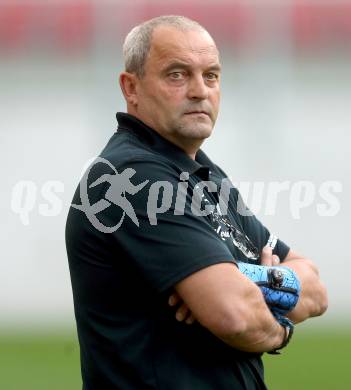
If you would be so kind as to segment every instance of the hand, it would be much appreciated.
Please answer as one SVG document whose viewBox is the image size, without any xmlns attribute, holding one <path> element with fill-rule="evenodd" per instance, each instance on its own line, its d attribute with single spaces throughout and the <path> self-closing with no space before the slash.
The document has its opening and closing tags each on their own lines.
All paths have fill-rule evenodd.
<svg viewBox="0 0 351 390">
<path fill-rule="evenodd" d="M 184 321 L 185 319 L 185 323 L 190 325 L 190 324 L 194 323 L 195 319 L 193 315 L 188 307 L 181 299 L 179 295 L 175 292 L 174 293 L 170 295 L 168 302 L 169 306 L 179 306 L 177 309 L 176 314 L 175 316 L 178 321 Z"/>
<path fill-rule="evenodd" d="M 284 261 L 284 265 L 295 271 L 299 278 L 302 286 L 300 299 L 296 306 L 288 315 L 288 316 L 295 324 L 304 321 L 309 318 L 321 315 L 327 310 L 328 304 L 328 296 L 326 288 L 319 276 L 319 272 L 315 264 L 310 260 L 302 256 L 301 256 L 290 250 L 290 251 Z"/>
<path fill-rule="evenodd" d="M 261 260 L 261 265 L 268 266 L 276 266 L 280 264 L 280 259 L 277 255 L 273 255 L 272 252 L 272 248 L 268 246 L 266 246 L 262 249 Z"/>
<path fill-rule="evenodd" d="M 259 286 L 263 294 L 265 300 L 272 312 L 276 312 L 285 315 L 294 309 L 298 301 L 301 289 L 301 285 L 296 273 L 292 269 L 282 266 L 274 266 L 270 267 L 237 261 L 237 265 L 241 273 Z"/>
</svg>

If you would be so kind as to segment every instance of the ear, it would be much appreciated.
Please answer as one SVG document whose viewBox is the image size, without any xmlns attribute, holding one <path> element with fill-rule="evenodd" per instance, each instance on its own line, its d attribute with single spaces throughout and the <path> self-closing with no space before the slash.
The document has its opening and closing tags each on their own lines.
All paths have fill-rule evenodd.
<svg viewBox="0 0 351 390">
<path fill-rule="evenodd" d="M 136 107 L 138 103 L 137 90 L 137 85 L 138 79 L 136 75 L 131 73 L 126 72 L 122 72 L 119 77 L 119 83 L 123 94 L 127 103 L 128 104 L 134 107 Z"/>
</svg>

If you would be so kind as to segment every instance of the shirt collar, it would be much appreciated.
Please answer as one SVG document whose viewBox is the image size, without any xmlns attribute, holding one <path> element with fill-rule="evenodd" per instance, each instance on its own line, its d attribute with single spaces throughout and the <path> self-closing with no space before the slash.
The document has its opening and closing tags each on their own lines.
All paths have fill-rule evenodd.
<svg viewBox="0 0 351 390">
<path fill-rule="evenodd" d="M 118 127 L 117 131 L 125 130 L 130 131 L 137 135 L 139 139 L 147 143 L 152 150 L 160 154 L 173 162 L 180 167 L 183 172 L 188 172 L 190 175 L 195 174 L 204 180 L 208 180 L 210 167 L 213 164 L 203 151 L 200 149 L 196 155 L 195 160 L 191 159 L 185 152 L 176 145 L 167 140 L 151 128 L 137 118 L 127 113 L 117 112 L 116 116 L 118 123 Z"/>
</svg>

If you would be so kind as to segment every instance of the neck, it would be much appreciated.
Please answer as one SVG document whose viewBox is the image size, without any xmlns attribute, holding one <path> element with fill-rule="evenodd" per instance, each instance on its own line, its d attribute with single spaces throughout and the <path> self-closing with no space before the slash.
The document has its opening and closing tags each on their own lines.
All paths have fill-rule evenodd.
<svg viewBox="0 0 351 390">
<path fill-rule="evenodd" d="M 195 157 L 197 152 L 200 148 L 204 140 L 194 139 L 180 139 L 172 137 L 172 135 L 165 134 L 161 134 L 159 133 L 162 137 L 166 139 L 170 142 L 174 144 L 184 151 L 192 160 L 195 160 Z"/>
<path fill-rule="evenodd" d="M 161 136 L 170 142 L 174 144 L 184 151 L 192 160 L 195 160 L 196 153 L 200 148 L 205 139 L 188 138 L 182 139 L 175 137 L 171 134 L 166 134 L 161 132 L 150 123 L 144 118 L 139 115 L 136 110 L 131 107 L 128 107 L 127 113 L 134 116 L 137 118 L 155 131 Z"/>
</svg>

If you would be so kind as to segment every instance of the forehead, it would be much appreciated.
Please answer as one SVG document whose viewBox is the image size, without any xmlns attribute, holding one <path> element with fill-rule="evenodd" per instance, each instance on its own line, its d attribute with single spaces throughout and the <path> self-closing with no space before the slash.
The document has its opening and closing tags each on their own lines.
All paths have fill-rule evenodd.
<svg viewBox="0 0 351 390">
<path fill-rule="evenodd" d="M 148 65 L 156 66 L 158 69 L 169 66 L 173 62 L 183 62 L 189 65 L 209 66 L 219 65 L 219 54 L 216 46 L 209 34 L 204 31 L 194 30 L 181 31 L 172 27 L 160 26 L 154 30 L 152 37 L 150 50 L 147 61 Z"/>
</svg>

